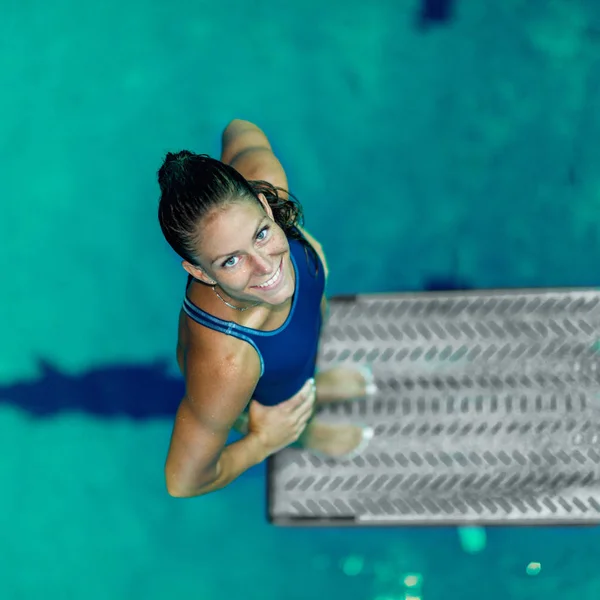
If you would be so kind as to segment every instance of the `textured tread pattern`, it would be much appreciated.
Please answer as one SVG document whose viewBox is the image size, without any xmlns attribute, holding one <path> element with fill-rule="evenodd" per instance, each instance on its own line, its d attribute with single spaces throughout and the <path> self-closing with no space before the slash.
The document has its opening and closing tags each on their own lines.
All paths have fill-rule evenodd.
<svg viewBox="0 0 600 600">
<path fill-rule="evenodd" d="M 322 409 L 319 416 L 330 421 L 365 423 L 374 427 L 375 435 L 365 453 L 349 461 L 322 460 L 308 451 L 288 448 L 269 459 L 269 516 L 273 522 L 296 523 L 353 521 L 362 524 L 387 522 L 394 523 L 585 523 L 600 523 L 600 292 L 593 290 L 515 290 L 505 291 L 357 296 L 350 301 L 332 299 L 329 320 L 324 330 L 318 364 L 321 370 L 336 364 L 371 364 L 379 388 L 376 398 L 335 404 Z"/>
</svg>

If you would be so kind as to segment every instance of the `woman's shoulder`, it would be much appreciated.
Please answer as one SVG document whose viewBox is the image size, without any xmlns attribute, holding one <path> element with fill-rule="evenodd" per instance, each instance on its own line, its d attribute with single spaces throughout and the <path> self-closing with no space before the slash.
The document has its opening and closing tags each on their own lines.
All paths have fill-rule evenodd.
<svg viewBox="0 0 600 600">
<path fill-rule="evenodd" d="M 254 350 L 248 343 L 234 336 L 224 334 L 223 332 L 202 324 L 191 318 L 182 307 L 180 313 L 178 332 L 178 357 L 191 357 L 195 361 L 200 360 L 215 363 L 221 361 L 225 358 L 241 361 L 250 369 L 256 366 L 254 362 L 258 363 L 258 372 L 260 372 L 260 362 L 253 360 Z M 196 306 L 210 315 L 225 321 L 228 316 L 219 312 L 221 306 L 211 301 L 211 297 L 204 289 L 200 289 L 201 284 L 192 284 L 188 290 L 188 299 Z"/>
</svg>

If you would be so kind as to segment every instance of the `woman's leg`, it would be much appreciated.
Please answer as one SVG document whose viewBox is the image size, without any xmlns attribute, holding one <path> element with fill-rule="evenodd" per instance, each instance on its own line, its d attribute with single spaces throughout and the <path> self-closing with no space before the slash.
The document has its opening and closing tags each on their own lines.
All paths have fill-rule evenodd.
<svg viewBox="0 0 600 600">
<path fill-rule="evenodd" d="M 352 400 L 372 396 L 376 391 L 376 385 L 370 368 L 362 365 L 339 365 L 319 372 L 315 375 L 316 393 L 316 403 L 321 405 L 333 402 Z"/>
<path fill-rule="evenodd" d="M 315 374 L 316 394 L 316 403 L 321 405 L 333 402 L 352 400 L 372 396 L 376 391 L 376 384 L 371 369 L 364 365 L 337 365 Z M 324 293 L 321 303 L 322 330 L 329 316 L 329 304 Z"/>
</svg>

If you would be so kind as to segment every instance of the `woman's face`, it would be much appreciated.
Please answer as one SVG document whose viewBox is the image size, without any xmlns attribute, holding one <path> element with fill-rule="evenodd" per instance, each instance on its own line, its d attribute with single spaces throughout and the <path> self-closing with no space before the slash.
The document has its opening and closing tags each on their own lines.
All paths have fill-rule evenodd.
<svg viewBox="0 0 600 600">
<path fill-rule="evenodd" d="M 214 211 L 205 217 L 200 233 L 199 254 L 202 266 L 206 274 L 199 270 L 195 277 L 210 284 L 215 281 L 220 288 L 233 299 L 255 303 L 259 301 L 271 305 L 280 305 L 292 297 L 294 290 L 293 266 L 291 261 L 289 244 L 284 232 L 272 219 L 272 212 L 263 194 L 259 195 L 262 205 L 251 201 L 239 201 Z"/>
</svg>

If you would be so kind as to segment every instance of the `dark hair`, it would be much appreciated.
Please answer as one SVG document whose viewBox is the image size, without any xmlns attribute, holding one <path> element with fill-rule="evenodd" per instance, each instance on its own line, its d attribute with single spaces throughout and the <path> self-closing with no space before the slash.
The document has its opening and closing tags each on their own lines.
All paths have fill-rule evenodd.
<svg viewBox="0 0 600 600">
<path fill-rule="evenodd" d="M 319 263 L 314 250 L 296 226 L 303 223 L 303 211 L 299 202 L 289 191 L 277 188 L 265 181 L 248 181 L 234 168 L 205 154 L 197 154 L 184 150 L 174 154 L 169 152 L 158 172 L 158 181 L 161 193 L 158 210 L 158 218 L 162 232 L 167 242 L 178 255 L 195 266 L 200 266 L 195 255 L 195 243 L 198 239 L 200 222 L 209 212 L 239 200 L 253 200 L 260 204 L 258 193 L 264 194 L 273 213 L 273 218 L 289 239 L 296 239 L 312 252 L 318 273 Z M 285 192 L 290 198 L 285 200 L 279 196 L 278 190 Z"/>
</svg>

